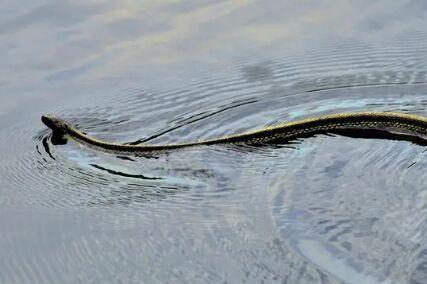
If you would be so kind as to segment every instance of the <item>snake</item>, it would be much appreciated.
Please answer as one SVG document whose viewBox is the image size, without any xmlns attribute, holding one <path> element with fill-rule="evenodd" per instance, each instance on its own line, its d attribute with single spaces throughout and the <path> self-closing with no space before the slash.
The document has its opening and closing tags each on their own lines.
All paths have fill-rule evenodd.
<svg viewBox="0 0 427 284">
<path fill-rule="evenodd" d="M 44 124 L 51 129 L 57 144 L 65 144 L 68 138 L 89 147 L 119 154 L 141 154 L 145 153 L 167 151 L 192 147 L 224 144 L 249 145 L 262 145 L 288 143 L 297 139 L 322 134 L 335 134 L 359 138 L 378 138 L 410 141 L 417 144 L 427 146 L 427 117 L 404 113 L 394 112 L 349 112 L 347 113 L 327 114 L 283 123 L 248 132 L 206 140 L 185 143 L 167 144 L 144 144 L 118 143 L 99 140 L 87 134 L 68 122 L 53 115 L 44 115 L 40 118 Z"/>
</svg>

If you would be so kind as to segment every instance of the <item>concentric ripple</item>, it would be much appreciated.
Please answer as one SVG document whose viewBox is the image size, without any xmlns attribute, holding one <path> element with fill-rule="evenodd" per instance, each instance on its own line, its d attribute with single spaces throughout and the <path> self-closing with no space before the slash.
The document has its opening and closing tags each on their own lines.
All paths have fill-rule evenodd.
<svg viewBox="0 0 427 284">
<path fill-rule="evenodd" d="M 314 265 L 331 274 L 350 283 L 381 282 L 405 282 L 413 276 L 415 264 L 423 260 L 424 243 L 427 221 L 425 217 L 426 199 L 425 187 L 427 176 L 423 170 L 426 162 L 425 149 L 405 142 L 369 140 L 359 139 L 356 148 L 353 139 L 341 137 L 319 137 L 301 144 L 299 151 L 304 151 L 305 162 L 299 157 L 297 167 L 288 168 L 285 174 L 281 171 L 273 174 L 277 176 L 267 189 L 271 195 L 272 214 L 282 235 L 298 253 Z M 297 163 L 292 155 L 289 162 Z M 415 271 L 422 274 L 426 271 Z"/>
<path fill-rule="evenodd" d="M 134 272 L 136 279 L 148 279 L 154 283 L 191 281 L 194 274 L 200 275 L 202 282 L 228 282 L 349 283 L 415 283 L 426 276 L 427 248 L 424 241 L 427 231 L 427 196 L 425 192 L 427 153 L 423 147 L 402 141 L 358 139 L 326 135 L 297 140 L 293 144 L 264 147 L 213 146 L 196 148 L 147 157 L 121 156 L 95 151 L 71 142 L 64 145 L 54 145 L 51 140 L 51 132 L 42 125 L 38 113 L 34 120 L 21 121 L 2 130 L 0 158 L 10 162 L 0 167 L 2 206 L 11 210 L 70 212 L 69 218 L 90 215 L 90 221 L 81 225 L 88 233 L 73 239 L 74 243 L 63 237 L 64 246 L 56 248 L 56 255 L 45 255 L 40 251 L 22 261 L 37 275 L 49 270 L 47 282 L 61 282 L 60 276 L 49 272 L 58 269 L 56 258 L 71 261 L 82 282 L 101 282 L 115 275 L 124 282 Z M 264 61 L 251 63 L 243 59 L 230 76 L 206 78 L 179 89 L 154 90 L 135 87 L 95 105 L 82 102 L 52 108 L 52 113 L 71 122 L 83 131 L 104 140 L 131 143 L 171 143 L 201 140 L 262 128 L 276 123 L 328 113 L 356 111 L 397 111 L 427 116 L 427 78 L 424 34 L 418 34 L 411 40 L 397 40 L 394 46 L 380 47 L 348 41 L 299 56 L 278 56 Z M 91 266 L 80 265 L 82 259 L 91 263 L 100 258 L 106 263 L 105 275 L 92 276 Z M 12 278 L 11 267 L 0 268 L 0 275 Z M 141 264 L 151 269 L 138 270 Z"/>
</svg>

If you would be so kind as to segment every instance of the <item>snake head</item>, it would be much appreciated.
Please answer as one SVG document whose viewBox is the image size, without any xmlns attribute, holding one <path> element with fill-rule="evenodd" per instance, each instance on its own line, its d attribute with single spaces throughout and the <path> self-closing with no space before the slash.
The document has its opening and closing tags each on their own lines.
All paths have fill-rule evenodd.
<svg viewBox="0 0 427 284">
<path fill-rule="evenodd" d="M 44 124 L 51 129 L 52 129 L 53 132 L 65 134 L 68 128 L 68 123 L 63 120 L 52 115 L 42 115 L 41 119 Z"/>
<path fill-rule="evenodd" d="M 66 144 L 67 142 L 66 135 L 65 135 L 68 128 L 69 127 L 67 123 L 63 120 L 55 117 L 51 115 L 42 115 L 41 119 L 44 124 L 51 129 L 53 133 L 51 139 L 52 143 L 55 145 L 59 145 Z"/>
</svg>

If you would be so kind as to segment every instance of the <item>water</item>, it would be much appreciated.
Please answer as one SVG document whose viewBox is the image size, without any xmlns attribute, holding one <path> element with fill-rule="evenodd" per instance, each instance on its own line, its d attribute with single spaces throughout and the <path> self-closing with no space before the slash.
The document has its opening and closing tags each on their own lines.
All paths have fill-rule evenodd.
<svg viewBox="0 0 427 284">
<path fill-rule="evenodd" d="M 427 157 L 424 147 L 403 141 L 360 139 L 329 135 L 320 135 L 278 147 L 208 146 L 149 157 L 120 156 L 94 151 L 75 144 L 52 145 L 50 132 L 40 121 L 41 114 L 52 113 L 65 118 L 92 135 L 109 141 L 160 143 L 191 142 L 257 129 L 285 121 L 344 111 L 396 111 L 427 116 L 427 54 L 426 5 L 421 1 L 316 1 L 309 2 L 217 1 L 156 2 L 72 1 L 1 2 L 0 43 L 2 47 L 0 73 L 0 160 L 0 283 L 424 283 L 427 276 L 426 218 L 427 194 L 425 190 Z"/>
</svg>

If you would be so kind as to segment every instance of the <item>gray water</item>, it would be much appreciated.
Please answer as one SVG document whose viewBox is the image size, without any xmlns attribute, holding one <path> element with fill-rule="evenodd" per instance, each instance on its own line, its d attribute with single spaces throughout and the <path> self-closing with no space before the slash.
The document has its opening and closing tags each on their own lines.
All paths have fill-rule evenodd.
<svg viewBox="0 0 427 284">
<path fill-rule="evenodd" d="M 352 111 L 396 111 L 427 116 L 427 6 L 424 1 L 194 1 L 171 2 L 150 1 L 4 1 L 0 3 L 0 160 L 0 283 L 427 283 L 427 181 L 425 148 L 406 141 L 351 138 L 333 135 L 319 135 L 286 145 L 256 147 L 216 146 L 195 148 L 149 157 L 120 156 L 91 150 L 71 142 L 64 145 L 52 145 L 50 131 L 39 121 L 42 114 L 51 113 L 71 121 L 84 131 L 104 140 L 126 142 L 171 143 L 201 140 L 257 129 L 278 123 L 322 114 Z"/>
</svg>

